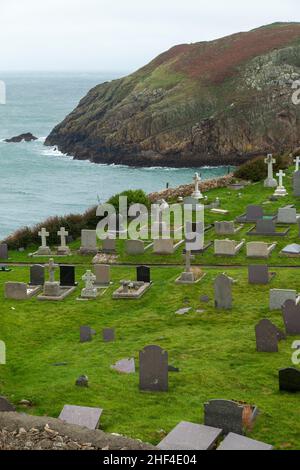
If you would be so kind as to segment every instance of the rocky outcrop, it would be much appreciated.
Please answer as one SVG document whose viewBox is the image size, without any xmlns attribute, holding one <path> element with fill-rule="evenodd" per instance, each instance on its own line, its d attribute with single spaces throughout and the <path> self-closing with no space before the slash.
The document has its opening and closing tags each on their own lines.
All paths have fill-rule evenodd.
<svg viewBox="0 0 300 470">
<path fill-rule="evenodd" d="M 60 150 L 79 159 L 88 159 L 94 162 L 100 162 L 132 165 L 185 167 L 205 165 L 238 164 L 253 156 L 271 152 L 282 153 L 299 145 L 300 119 L 300 107 L 292 103 L 292 83 L 300 78 L 300 23 L 277 23 L 245 33 L 241 33 L 210 42 L 179 45 L 160 55 L 146 66 L 127 77 L 97 86 L 83 98 L 76 109 L 60 124 L 54 128 L 46 141 L 46 145 L 57 145 Z"/>
<path fill-rule="evenodd" d="M 0 450 L 148 450 L 155 449 L 149 444 L 143 443 L 140 441 L 131 439 L 115 434 L 109 434 L 99 430 L 93 431 L 83 427 L 67 424 L 55 418 L 30 416 L 25 414 L 20 414 L 12 412 L 0 412 Z"/>
<path fill-rule="evenodd" d="M 24 133 L 17 136 L 7 139 L 5 139 L 5 142 L 10 143 L 19 143 L 24 141 L 27 142 L 34 141 L 38 139 L 37 137 L 30 133 Z"/>
</svg>

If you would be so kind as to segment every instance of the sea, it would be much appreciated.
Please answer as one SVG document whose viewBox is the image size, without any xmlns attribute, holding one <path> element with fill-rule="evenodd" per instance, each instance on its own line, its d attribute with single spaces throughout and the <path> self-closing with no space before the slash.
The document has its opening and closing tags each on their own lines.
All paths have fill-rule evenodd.
<svg viewBox="0 0 300 470">
<path fill-rule="evenodd" d="M 167 184 L 171 187 L 191 183 L 195 171 L 200 172 L 203 180 L 224 175 L 229 171 L 228 167 L 176 168 L 167 168 L 155 167 L 151 168 L 131 167 L 119 165 L 94 164 L 88 161 L 79 161 L 52 148 L 44 146 L 45 138 L 50 132 L 78 103 L 81 98 L 95 85 L 121 77 L 125 73 L 81 72 L 56 73 L 20 72 L 0 72 L 0 81 L 4 82 L 6 89 L 6 104 L 0 104 L 0 241 L 18 228 L 35 225 L 50 216 L 81 213 L 90 207 L 108 200 L 110 196 L 127 189 L 142 189 L 147 193 L 165 189 Z M 3 140 L 26 132 L 30 132 L 39 139 L 29 143 L 7 143 Z"/>
</svg>

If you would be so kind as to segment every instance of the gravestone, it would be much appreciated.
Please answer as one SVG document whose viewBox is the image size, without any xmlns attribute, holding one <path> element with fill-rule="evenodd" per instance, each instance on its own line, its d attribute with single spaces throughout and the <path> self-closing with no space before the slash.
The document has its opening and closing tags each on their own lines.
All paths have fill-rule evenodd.
<svg viewBox="0 0 300 470">
<path fill-rule="evenodd" d="M 277 163 L 276 162 L 276 161 L 270 153 L 264 161 L 267 164 L 268 168 L 268 174 L 267 178 L 264 182 L 264 187 L 268 188 L 272 188 L 277 187 L 277 182 L 273 175 L 273 164 Z"/>
<path fill-rule="evenodd" d="M 276 228 L 275 221 L 271 219 L 261 219 L 263 220 L 258 220 L 256 224 L 256 232 L 257 234 L 266 235 L 276 233 Z"/>
<path fill-rule="evenodd" d="M 15 411 L 15 407 L 4 397 L 1 397 L 0 395 L 0 412 L 13 412 Z"/>
<path fill-rule="evenodd" d="M 82 290 L 81 293 L 81 297 L 87 299 L 94 299 L 96 298 L 98 293 L 97 288 L 95 288 L 94 283 L 96 279 L 96 276 L 90 271 L 92 270 L 87 270 L 85 274 L 82 276 L 82 280 L 85 282 L 85 286 Z"/>
<path fill-rule="evenodd" d="M 298 304 L 293 300 L 287 300 L 283 305 L 282 310 L 283 318 L 285 326 L 286 334 L 291 336 L 296 335 L 300 335 L 300 305 Z"/>
<path fill-rule="evenodd" d="M 43 285 L 44 285 L 45 281 L 45 267 L 41 265 L 34 265 L 30 267 L 30 285 L 36 286 Z"/>
<path fill-rule="evenodd" d="M 151 345 L 145 347 L 139 354 L 139 386 L 140 390 L 145 391 L 149 391 L 153 392 L 160 391 L 168 391 L 168 353 L 158 346 Z"/>
<path fill-rule="evenodd" d="M 136 277 L 138 282 L 141 282 L 150 283 L 151 281 L 150 267 L 146 266 L 138 266 L 136 269 Z"/>
<path fill-rule="evenodd" d="M 66 256 L 71 254 L 70 249 L 67 245 L 67 238 L 70 232 L 66 231 L 65 227 L 61 227 L 57 234 L 60 238 L 60 245 L 57 249 L 58 256 L 59 255 L 61 255 Z"/>
<path fill-rule="evenodd" d="M 103 336 L 103 341 L 106 342 L 111 342 L 115 340 L 115 330 L 112 328 L 104 328 L 102 332 Z"/>
<path fill-rule="evenodd" d="M 128 374 L 135 373 L 135 362 L 134 358 L 128 358 L 115 362 L 117 363 L 111 366 L 112 369 L 117 371 L 118 372 Z"/>
<path fill-rule="evenodd" d="M 191 197 L 200 200 L 198 199 L 203 199 L 203 196 L 199 188 L 199 185 L 201 181 L 201 176 L 196 172 L 194 177 L 193 180 L 195 185 L 194 190 L 194 191 L 191 196 Z"/>
<path fill-rule="evenodd" d="M 283 197 L 287 195 L 288 194 L 283 184 L 283 177 L 287 176 L 286 175 L 283 171 L 284 170 L 279 170 L 279 171 L 276 175 L 279 179 L 278 186 L 274 193 L 274 196 L 277 197 Z"/>
<path fill-rule="evenodd" d="M 92 341 L 92 337 L 93 333 L 91 327 L 87 326 L 81 326 L 80 329 L 80 342 L 83 343 Z"/>
<path fill-rule="evenodd" d="M 125 243 L 125 249 L 126 253 L 130 255 L 134 255 L 143 254 L 145 250 L 145 245 L 143 241 L 141 240 L 126 240 Z"/>
<path fill-rule="evenodd" d="M 9 299 L 18 300 L 23 300 L 27 299 L 27 285 L 26 283 L 18 282 L 6 282 L 5 285 L 5 298 Z"/>
<path fill-rule="evenodd" d="M 67 265 L 60 265 L 60 285 L 63 286 L 74 286 L 76 285 L 75 278 L 75 266 Z"/>
<path fill-rule="evenodd" d="M 35 254 L 39 256 L 46 256 L 51 255 L 51 251 L 49 247 L 47 245 L 47 239 L 49 236 L 50 235 L 49 232 L 47 232 L 46 228 L 43 227 L 38 233 L 38 236 L 42 238 L 41 239 L 42 244 L 38 249 L 38 250 Z"/>
<path fill-rule="evenodd" d="M 288 289 L 271 289 L 270 292 L 269 306 L 270 310 L 277 310 L 281 309 L 284 304 L 287 300 L 293 300 L 295 303 L 297 299 L 297 294 L 296 290 Z"/>
<path fill-rule="evenodd" d="M 70 405 L 65 405 L 61 413 L 60 414 L 59 419 L 69 424 L 81 426 L 87 428 L 91 430 L 96 430 L 99 426 L 100 418 L 103 411 L 102 409 L 98 408 L 87 407 Z"/>
<path fill-rule="evenodd" d="M 232 432 L 243 435 L 244 431 L 243 420 L 244 406 L 236 402 L 228 400 L 224 400 L 211 400 L 204 404 L 204 425 L 210 426 L 222 429 L 224 434 Z"/>
<path fill-rule="evenodd" d="M 242 228 L 241 226 L 236 228 L 233 221 L 216 221 L 214 224 L 216 234 L 221 235 L 226 235 L 235 234 Z"/>
<path fill-rule="evenodd" d="M 248 205 L 246 211 L 246 221 L 253 222 L 263 218 L 264 214 L 263 213 L 263 209 L 261 206 L 257 205 Z"/>
<path fill-rule="evenodd" d="M 5 243 L 1 243 L 0 246 L 0 259 L 2 259 L 7 260 L 8 258 L 8 245 Z"/>
<path fill-rule="evenodd" d="M 111 238 L 107 238 L 103 240 L 102 241 L 102 252 L 107 253 L 115 253 L 116 251 L 116 240 Z"/>
<path fill-rule="evenodd" d="M 207 426 L 186 422 L 181 422 L 156 446 L 160 450 L 208 450 L 213 449 L 218 439 L 222 435 L 222 430 Z"/>
<path fill-rule="evenodd" d="M 96 230 L 81 230 L 81 241 L 80 254 L 86 255 L 91 254 L 97 254 L 98 250 L 97 243 L 97 239 Z"/>
<path fill-rule="evenodd" d="M 299 219 L 298 215 L 297 217 L 297 212 L 295 208 L 287 206 L 288 207 L 279 208 L 278 210 L 277 223 L 282 224 L 296 224 Z"/>
<path fill-rule="evenodd" d="M 278 331 L 277 326 L 273 325 L 271 321 L 267 319 L 263 319 L 257 324 L 255 328 L 256 340 L 256 348 L 257 352 L 264 352 L 269 353 L 278 352 Z"/>
<path fill-rule="evenodd" d="M 292 368 L 288 368 L 284 369 L 279 370 L 279 387 L 280 391 L 295 392 L 300 392 L 300 372 L 298 369 Z"/>
<path fill-rule="evenodd" d="M 217 449 L 219 451 L 235 451 L 233 450 L 240 451 L 268 451 L 274 449 L 271 445 L 263 443 L 259 441 L 254 440 L 247 437 L 243 436 L 233 433 L 229 433 L 222 442 Z"/>
<path fill-rule="evenodd" d="M 300 171 L 298 171 L 293 174 L 293 194 L 295 197 L 299 197 L 300 195 Z"/>
<path fill-rule="evenodd" d="M 96 287 L 105 287 L 110 285 L 110 267 L 109 265 L 95 264 L 93 270 L 96 277 L 95 283 L 94 283 Z"/>
<path fill-rule="evenodd" d="M 269 269 L 267 265 L 249 265 L 248 268 L 248 280 L 249 284 L 260 285 L 264 285 L 268 284 L 270 280 L 270 276 Z"/>
<path fill-rule="evenodd" d="M 220 309 L 232 309 L 232 284 L 233 280 L 224 274 L 220 274 L 215 280 L 214 284 L 215 302 L 215 308 Z"/>
<path fill-rule="evenodd" d="M 280 252 L 283 254 L 289 256 L 299 256 L 300 254 L 300 245 L 295 243 L 288 245 Z"/>
</svg>

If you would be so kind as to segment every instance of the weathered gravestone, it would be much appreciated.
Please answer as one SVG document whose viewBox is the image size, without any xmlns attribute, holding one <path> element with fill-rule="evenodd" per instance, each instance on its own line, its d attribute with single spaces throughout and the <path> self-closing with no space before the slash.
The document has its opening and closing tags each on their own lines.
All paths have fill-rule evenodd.
<svg viewBox="0 0 300 470">
<path fill-rule="evenodd" d="M 1 397 L 0 395 L 0 412 L 13 412 L 15 411 L 15 407 L 9 403 L 9 402 L 5 397 Z"/>
<path fill-rule="evenodd" d="M 20 300 L 25 300 L 29 298 L 38 293 L 40 289 L 39 288 L 38 286 L 33 286 L 32 288 L 28 287 L 26 283 L 18 282 L 6 282 L 5 285 L 5 296 L 7 299 Z"/>
<path fill-rule="evenodd" d="M 84 427 L 93 430 L 97 429 L 99 425 L 101 415 L 103 410 L 99 408 L 86 407 L 69 405 L 65 405 L 61 413 L 60 414 L 59 419 L 67 423 Z"/>
<path fill-rule="evenodd" d="M 217 449 L 219 451 L 231 451 L 235 450 L 240 451 L 244 450 L 245 451 L 268 451 L 273 449 L 272 445 L 267 444 L 233 433 L 229 433 L 225 438 Z"/>
<path fill-rule="evenodd" d="M 137 281 L 140 282 L 150 283 L 151 281 L 150 268 L 146 266 L 138 266 L 136 269 L 136 273 Z"/>
<path fill-rule="evenodd" d="M 135 362 L 134 358 L 126 358 L 116 362 L 115 364 L 110 367 L 118 372 L 128 374 L 135 373 Z"/>
<path fill-rule="evenodd" d="M 273 325 L 271 321 L 267 319 L 263 319 L 255 326 L 256 342 L 256 348 L 257 352 L 264 352 L 269 353 L 278 352 L 278 341 L 279 339 L 277 326 Z"/>
<path fill-rule="evenodd" d="M 257 205 L 248 205 L 246 209 L 246 214 L 243 215 L 237 218 L 238 223 L 239 222 L 244 222 L 248 223 L 255 222 L 260 219 L 262 219 L 264 215 L 263 213 L 263 209 L 261 206 Z"/>
<path fill-rule="evenodd" d="M 75 266 L 67 265 L 61 265 L 59 266 L 60 270 L 60 285 L 63 286 L 74 286 L 76 285 L 75 276 Z"/>
<path fill-rule="evenodd" d="M 110 285 L 110 266 L 108 265 L 96 264 L 93 269 L 96 279 L 94 285 L 97 287 L 105 287 Z"/>
<path fill-rule="evenodd" d="M 90 326 L 81 326 L 80 329 L 80 342 L 83 343 L 92 341 L 93 331 Z"/>
<path fill-rule="evenodd" d="M 232 284 L 233 280 L 224 274 L 220 274 L 215 280 L 214 284 L 215 302 L 215 308 L 220 309 L 232 309 Z"/>
<path fill-rule="evenodd" d="M 98 251 L 96 230 L 82 230 L 81 233 L 81 241 L 80 254 L 85 255 L 92 254 L 96 254 Z"/>
<path fill-rule="evenodd" d="M 265 285 L 269 283 L 271 278 L 274 273 L 269 273 L 269 269 L 267 265 L 249 265 L 248 268 L 248 280 L 249 284 L 260 285 Z"/>
<path fill-rule="evenodd" d="M 240 226 L 236 228 L 233 221 L 216 221 L 214 224 L 216 234 L 219 235 L 225 235 L 236 234 L 237 232 L 241 230 L 242 226 Z"/>
<path fill-rule="evenodd" d="M 134 255 L 143 254 L 145 250 L 145 245 L 143 241 L 141 240 L 126 240 L 125 243 L 125 249 L 126 253 L 130 255 Z"/>
<path fill-rule="evenodd" d="M 280 231 L 276 231 L 276 227 L 275 220 L 270 218 L 264 218 L 266 219 L 261 219 L 256 222 L 256 227 L 247 232 L 247 235 L 251 235 L 270 236 L 270 237 L 275 236 L 282 237 L 286 236 L 289 232 L 290 231 L 290 227 L 284 228 Z"/>
<path fill-rule="evenodd" d="M 293 194 L 295 197 L 299 197 L 300 195 L 300 171 L 298 171 L 293 174 Z"/>
<path fill-rule="evenodd" d="M 300 334 L 300 305 L 298 304 L 293 300 L 288 300 L 283 304 L 282 309 L 283 318 L 285 326 L 286 334 L 291 336 Z"/>
<path fill-rule="evenodd" d="M 295 243 L 291 244 L 290 244 L 285 247 L 284 248 L 281 252 L 281 254 L 292 257 L 294 256 L 298 257 L 300 254 L 300 245 Z M 300 225 L 299 226 L 300 228 Z"/>
<path fill-rule="evenodd" d="M 297 300 L 297 294 L 296 290 L 286 289 L 271 289 L 270 291 L 269 306 L 270 310 L 277 310 L 281 309 L 284 304 L 287 300 L 293 300 L 295 303 Z"/>
<path fill-rule="evenodd" d="M 139 386 L 140 390 L 145 391 L 149 391 L 153 392 L 160 391 L 168 391 L 168 353 L 158 346 L 151 345 L 145 347 L 139 354 Z"/>
<path fill-rule="evenodd" d="M 288 368 L 284 369 L 279 370 L 279 387 L 280 391 L 295 392 L 300 392 L 300 372 L 298 369 L 292 368 Z"/>
<path fill-rule="evenodd" d="M 102 252 L 108 254 L 117 252 L 116 251 L 116 240 L 111 238 L 107 238 L 102 241 Z"/>
<path fill-rule="evenodd" d="M 245 426 L 244 419 L 244 414 L 248 407 L 233 401 L 225 400 L 219 399 L 221 400 L 212 400 L 204 404 L 204 421 L 205 425 L 216 427 L 222 429 L 224 434 L 232 432 L 243 435 Z M 257 411 L 255 408 L 251 408 L 251 414 L 249 417 L 249 425 L 254 419 Z"/>
<path fill-rule="evenodd" d="M 8 258 L 8 245 L 5 243 L 1 243 L 0 246 L 0 259 L 2 259 L 7 260 Z"/>
<path fill-rule="evenodd" d="M 282 224 L 295 224 L 299 221 L 299 217 L 295 208 L 288 206 L 287 207 L 279 208 L 278 210 L 277 223 Z"/>
<path fill-rule="evenodd" d="M 222 433 L 222 430 L 207 426 L 186 422 L 180 422 L 156 447 L 161 450 L 209 450 L 213 449 L 218 439 Z"/>
<path fill-rule="evenodd" d="M 115 330 L 112 328 L 104 328 L 102 332 L 103 336 L 103 341 L 106 342 L 111 342 L 115 340 Z"/>
<path fill-rule="evenodd" d="M 30 285 L 36 286 L 40 286 L 44 285 L 45 281 L 45 267 L 41 265 L 34 265 L 30 267 Z"/>
</svg>

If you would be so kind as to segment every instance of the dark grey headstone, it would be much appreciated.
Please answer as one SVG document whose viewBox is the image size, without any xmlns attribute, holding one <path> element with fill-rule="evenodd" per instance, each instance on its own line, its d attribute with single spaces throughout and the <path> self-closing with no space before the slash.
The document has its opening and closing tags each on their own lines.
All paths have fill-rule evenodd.
<svg viewBox="0 0 300 470">
<path fill-rule="evenodd" d="M 161 450 L 209 450 L 213 449 L 223 430 L 188 422 L 180 422 L 156 447 Z"/>
<path fill-rule="evenodd" d="M 232 309 L 232 279 L 225 275 L 226 274 L 221 274 L 216 278 L 214 283 L 215 301 L 215 307 L 218 309 Z"/>
<path fill-rule="evenodd" d="M 88 387 L 88 377 L 84 375 L 83 375 L 79 377 L 76 381 L 75 385 L 77 386 L 84 387 Z"/>
<path fill-rule="evenodd" d="M 9 401 L 4 397 L 0 397 L 0 412 L 13 412 L 15 411 L 15 407 L 9 403 Z"/>
<path fill-rule="evenodd" d="M 264 451 L 271 450 L 274 448 L 270 445 L 239 435 L 233 433 L 229 433 L 220 445 L 217 450 L 226 451 L 224 450 L 231 451 L 235 450 L 240 451 L 242 450 L 247 451 Z"/>
<path fill-rule="evenodd" d="M 104 328 L 103 331 L 103 341 L 106 342 L 111 342 L 115 340 L 115 330 L 112 328 Z"/>
<path fill-rule="evenodd" d="M 300 171 L 296 171 L 298 172 L 294 172 L 293 177 L 293 195 L 297 197 L 299 197 L 300 195 Z"/>
<path fill-rule="evenodd" d="M 257 205 L 248 205 L 246 211 L 246 220 L 251 222 L 256 221 L 263 218 L 263 209 L 261 206 Z"/>
<path fill-rule="evenodd" d="M 139 354 L 139 386 L 140 390 L 147 391 L 168 391 L 168 353 L 162 349 L 158 346 L 151 345 L 145 347 Z"/>
<path fill-rule="evenodd" d="M 63 286 L 69 286 L 71 287 L 76 285 L 75 278 L 75 266 L 67 265 L 60 265 L 60 285 Z"/>
<path fill-rule="evenodd" d="M 93 332 L 92 331 L 91 327 L 87 326 L 81 326 L 80 329 L 80 342 L 83 343 L 92 341 Z"/>
<path fill-rule="evenodd" d="M 149 283 L 151 282 L 150 268 L 146 266 L 139 266 L 136 268 L 137 280 L 138 282 L 142 282 Z"/>
<path fill-rule="evenodd" d="M 288 368 L 284 369 L 279 370 L 279 387 L 280 391 L 295 392 L 300 392 L 300 372 L 298 369 L 292 368 Z"/>
<path fill-rule="evenodd" d="M 30 267 L 30 285 L 37 286 L 43 286 L 45 282 L 45 267 L 41 265 L 34 265 Z"/>
<path fill-rule="evenodd" d="M 0 246 L 0 259 L 6 259 L 4 260 L 8 259 L 8 245 L 5 243 L 1 243 Z"/>
<path fill-rule="evenodd" d="M 204 404 L 204 423 L 205 425 L 219 428 L 223 430 L 224 434 L 228 434 L 229 432 L 233 432 L 237 434 L 244 434 L 243 424 L 243 420 L 244 406 L 232 401 L 226 400 L 212 400 Z"/>
<path fill-rule="evenodd" d="M 256 350 L 259 352 L 268 352 L 266 353 L 278 352 L 278 342 L 279 340 L 278 335 L 278 331 L 277 326 L 273 325 L 271 321 L 267 319 L 263 319 L 257 324 L 255 328 L 256 340 Z"/>
<path fill-rule="evenodd" d="M 300 334 L 300 305 L 296 304 L 294 300 L 287 300 L 284 304 L 282 308 L 283 319 L 284 321 L 285 326 L 286 334 L 291 336 Z"/>
<path fill-rule="evenodd" d="M 274 233 L 276 233 L 276 228 L 275 221 L 271 219 L 261 219 L 256 222 L 256 232 L 257 234 L 266 235 Z"/>
<path fill-rule="evenodd" d="M 249 265 L 248 268 L 248 280 L 249 284 L 261 285 L 265 285 L 269 283 L 270 278 L 268 266 L 266 265 Z"/>
<path fill-rule="evenodd" d="M 94 430 L 99 427 L 100 418 L 103 410 L 99 408 L 86 407 L 69 405 L 65 405 L 61 413 L 60 414 L 59 419 L 69 424 L 71 424 L 85 427 L 89 429 Z"/>
</svg>

